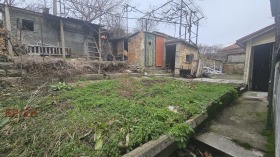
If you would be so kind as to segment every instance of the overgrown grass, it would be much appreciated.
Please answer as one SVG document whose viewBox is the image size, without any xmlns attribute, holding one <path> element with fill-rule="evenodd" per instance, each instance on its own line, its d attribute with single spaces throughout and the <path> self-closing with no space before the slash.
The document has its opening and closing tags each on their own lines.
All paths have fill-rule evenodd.
<svg viewBox="0 0 280 157">
<path fill-rule="evenodd" d="M 184 122 L 191 117 L 204 111 L 209 103 L 214 101 L 218 101 L 221 96 L 228 92 L 232 92 L 232 96 L 236 96 L 237 93 L 232 85 L 185 82 L 169 79 L 148 78 L 150 79 L 128 78 L 127 79 L 109 80 L 96 82 L 85 87 L 77 88 L 71 91 L 66 91 L 53 93 L 46 97 L 43 97 L 33 102 L 30 107 L 38 109 L 38 115 L 34 117 L 21 118 L 17 117 L 11 119 L 0 128 L 0 155 L 9 156 L 119 156 L 126 153 L 143 144 L 164 134 L 168 134 L 175 137 L 176 141 L 184 142 L 192 130 Z M 2 121 L 5 117 L 5 108 L 16 108 L 20 109 L 26 106 L 27 101 L 10 96 L 2 96 L 1 107 L 0 116 Z M 176 112 L 170 111 L 169 106 L 176 106 Z"/>
<path fill-rule="evenodd" d="M 275 157 L 275 133 L 273 131 L 269 130 L 264 130 L 262 133 L 262 135 L 266 137 L 267 139 L 267 143 L 266 147 L 267 151 L 267 156 L 270 157 Z"/>
<path fill-rule="evenodd" d="M 238 145 L 248 150 L 252 149 L 253 147 L 249 144 L 248 143 L 239 141 L 240 140 L 233 139 L 232 141 L 234 142 Z"/>
</svg>

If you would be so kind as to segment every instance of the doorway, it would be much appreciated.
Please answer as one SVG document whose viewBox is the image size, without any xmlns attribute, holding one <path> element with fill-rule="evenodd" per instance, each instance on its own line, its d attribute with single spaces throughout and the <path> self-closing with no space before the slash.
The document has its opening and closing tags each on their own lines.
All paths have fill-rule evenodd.
<svg viewBox="0 0 280 157">
<path fill-rule="evenodd" d="M 270 75 L 271 64 L 273 48 L 273 43 L 268 43 L 270 44 L 266 44 L 253 47 L 253 65 L 252 84 L 252 90 L 254 91 L 258 91 L 267 92 L 268 90 L 269 81 Z"/>
<path fill-rule="evenodd" d="M 171 70 L 173 71 L 175 68 L 175 62 L 176 48 L 176 44 L 172 44 L 174 45 L 166 45 L 166 60 L 165 58 L 166 62 L 166 69 Z"/>
<path fill-rule="evenodd" d="M 146 33 L 145 38 L 145 63 L 146 67 L 153 67 L 155 64 L 155 36 L 151 34 Z"/>
</svg>

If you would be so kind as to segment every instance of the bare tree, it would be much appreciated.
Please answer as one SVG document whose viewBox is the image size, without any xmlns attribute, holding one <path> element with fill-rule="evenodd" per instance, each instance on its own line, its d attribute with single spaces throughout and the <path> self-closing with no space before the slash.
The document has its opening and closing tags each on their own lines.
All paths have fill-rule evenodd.
<svg viewBox="0 0 280 157">
<path fill-rule="evenodd" d="M 114 10 L 119 8 L 118 7 L 124 2 L 121 0 L 67 0 L 65 1 L 67 9 L 71 13 L 68 15 L 72 15 L 77 18 L 91 22 L 95 20 L 108 13 L 110 13 Z"/>
<path fill-rule="evenodd" d="M 139 31 L 156 31 L 157 29 L 158 22 L 157 22 L 153 20 L 141 18 L 142 19 L 138 19 L 137 22 L 137 26 L 134 31 L 136 32 Z"/>
<path fill-rule="evenodd" d="M 103 22 L 102 22 L 106 27 L 106 29 L 113 35 L 111 36 L 118 37 L 127 35 L 127 33 L 125 29 L 125 22 L 123 18 L 120 18 L 124 15 L 122 14 L 106 14 L 103 18 Z"/>
<path fill-rule="evenodd" d="M 16 6 L 22 3 L 23 2 L 25 2 L 25 0 L 3 0 L 3 4 L 7 5 L 8 6 Z M 2 4 L 2 0 L 0 0 L 0 1 Z"/>
</svg>

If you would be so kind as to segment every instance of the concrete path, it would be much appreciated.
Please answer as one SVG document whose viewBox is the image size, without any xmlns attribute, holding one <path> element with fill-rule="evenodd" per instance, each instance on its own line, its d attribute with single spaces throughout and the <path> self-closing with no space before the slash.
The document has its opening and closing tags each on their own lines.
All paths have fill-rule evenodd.
<svg viewBox="0 0 280 157">
<path fill-rule="evenodd" d="M 228 155 L 235 156 L 244 157 L 248 156 L 248 153 L 254 156 L 262 156 L 261 153 L 266 151 L 266 138 L 261 135 L 262 132 L 265 128 L 267 112 L 267 107 L 268 103 L 266 99 L 267 97 L 267 93 L 253 92 L 245 92 L 234 104 L 224 109 L 221 114 L 218 115 L 216 119 L 210 122 L 209 127 L 205 133 L 201 135 L 196 136 L 196 139 L 211 146 L 220 150 L 226 153 L 231 152 L 237 153 L 237 154 L 232 153 Z M 248 151 L 241 147 L 247 147 Z M 234 151 L 232 150 L 234 146 Z M 242 153 L 238 155 L 237 156 L 238 153 Z"/>
<path fill-rule="evenodd" d="M 184 78 L 176 78 L 177 80 L 188 81 L 202 82 L 217 83 L 232 84 L 244 84 L 243 80 L 237 80 L 223 79 L 219 79 L 203 78 L 188 79 Z"/>
</svg>

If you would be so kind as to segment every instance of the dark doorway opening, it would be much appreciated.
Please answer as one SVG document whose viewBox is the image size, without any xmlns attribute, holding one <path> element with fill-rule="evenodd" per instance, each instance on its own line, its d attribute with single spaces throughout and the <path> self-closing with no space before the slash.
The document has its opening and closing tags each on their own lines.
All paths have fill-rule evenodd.
<svg viewBox="0 0 280 157">
<path fill-rule="evenodd" d="M 166 45 L 166 69 L 174 70 L 175 68 L 175 58 L 176 50 L 176 46 L 175 44 L 173 45 Z"/>
<path fill-rule="evenodd" d="M 271 58 L 273 50 L 273 43 L 268 43 L 270 44 L 266 44 L 253 47 L 253 65 L 252 84 L 252 90 L 255 91 L 259 91 L 266 92 L 268 91 L 268 87 L 270 74 L 271 62 Z"/>
<path fill-rule="evenodd" d="M 125 49 L 128 53 L 128 39 L 124 39 L 124 51 Z"/>
</svg>

